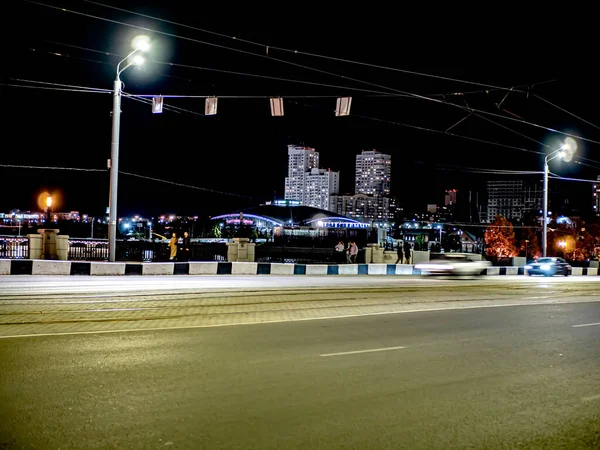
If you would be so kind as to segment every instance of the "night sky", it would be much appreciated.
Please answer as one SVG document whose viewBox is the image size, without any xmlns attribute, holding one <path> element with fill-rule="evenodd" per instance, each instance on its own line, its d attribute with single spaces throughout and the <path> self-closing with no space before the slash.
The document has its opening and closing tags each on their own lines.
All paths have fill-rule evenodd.
<svg viewBox="0 0 600 450">
<path fill-rule="evenodd" d="M 483 202 L 485 181 L 507 179 L 506 175 L 483 174 L 475 169 L 542 171 L 543 153 L 558 147 L 566 136 L 548 131 L 546 127 L 599 141 L 597 47 L 593 24 L 585 24 L 591 12 L 583 10 L 516 11 L 503 3 L 498 10 L 481 11 L 434 8 L 408 9 L 403 6 L 327 12 L 316 3 L 292 3 L 276 8 L 213 6 L 192 7 L 187 2 L 125 1 L 103 3 L 230 36 L 236 40 L 84 2 L 41 1 L 46 4 L 205 42 L 211 45 L 150 32 L 21 1 L 11 2 L 2 38 L 5 62 L 0 66 L 3 137 L 0 164 L 97 169 L 84 171 L 0 167 L 3 188 L 0 210 L 37 210 L 36 197 L 41 191 L 61 192 L 59 209 L 99 215 L 108 207 L 109 174 L 105 164 L 110 155 L 112 99 L 109 94 L 19 88 L 6 85 L 34 86 L 26 80 L 111 90 L 119 57 L 129 51 L 132 37 L 148 33 L 154 44 L 143 69 L 128 68 L 121 77 L 129 94 L 260 96 L 265 98 L 220 98 L 217 116 L 202 117 L 204 99 L 165 99 L 165 106 L 175 106 L 192 112 L 152 114 L 150 106 L 124 97 L 121 109 L 121 171 L 206 189 L 196 189 L 121 174 L 119 181 L 119 214 L 158 214 L 215 215 L 282 197 L 289 144 L 312 146 L 320 152 L 322 167 L 341 171 L 341 193 L 353 193 L 355 155 L 365 148 L 392 154 L 392 192 L 406 208 L 425 209 L 426 203 L 442 203 L 444 189 L 458 188 L 460 193 L 479 192 Z M 578 139 L 577 163 L 552 162 L 552 171 L 562 176 L 595 179 L 600 170 L 600 144 Z M 553 190 L 583 215 L 590 206 L 590 184 L 552 180 Z M 466 83 L 292 53 L 274 47 L 290 49 L 471 82 Z M 448 132 L 521 149 L 515 149 L 443 134 L 449 127 L 470 114 L 447 103 L 475 108 L 498 116 L 483 115 L 500 126 L 472 114 Z M 335 96 L 353 96 L 351 116 L 334 117 Z M 269 96 L 295 96 L 284 100 L 285 117 L 270 117 Z M 296 83 L 207 70 L 212 69 L 304 81 Z M 282 63 L 275 58 L 340 75 L 336 76 Z M 403 92 L 428 96 L 439 102 L 399 95 Z M 524 179 L 541 181 L 541 175 L 523 175 Z M 544 126 L 534 126 L 509 120 L 510 117 Z M 243 42 L 239 39 L 265 44 L 268 48 Z M 215 45 L 251 52 L 254 56 Z M 492 86 L 516 89 L 512 93 Z"/>
</svg>

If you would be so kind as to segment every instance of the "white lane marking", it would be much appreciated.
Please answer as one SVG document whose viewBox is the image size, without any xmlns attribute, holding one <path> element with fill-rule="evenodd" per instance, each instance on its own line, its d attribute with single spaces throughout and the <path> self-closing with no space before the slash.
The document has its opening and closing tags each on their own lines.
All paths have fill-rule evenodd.
<svg viewBox="0 0 600 450">
<path fill-rule="evenodd" d="M 599 400 L 600 398 L 600 394 L 599 394 L 587 397 L 584 397 L 580 399 L 585 402 L 590 401 Z"/>
<path fill-rule="evenodd" d="M 493 305 L 477 305 L 466 306 L 438 308 L 417 309 L 413 310 L 377 312 L 369 313 L 319 317 L 313 318 L 301 318 L 282 320 L 271 320 L 252 322 L 243 322 L 224 324 L 198 325 L 163 327 L 124 329 L 110 330 L 88 331 L 63 332 L 51 333 L 40 333 L 17 335 L 0 336 L 0 339 L 56 336 L 71 335 L 102 334 L 126 332 L 159 331 L 222 327 L 232 326 L 253 325 L 272 323 L 278 323 L 295 322 L 317 320 L 325 320 L 371 316 L 438 311 L 486 308 L 526 306 L 535 306 L 559 304 L 577 304 L 599 302 L 600 300 L 586 300 L 588 301 L 566 302 L 555 301 L 551 302 L 528 303 Z"/>
<path fill-rule="evenodd" d="M 397 346 L 395 347 L 382 348 L 374 349 L 362 350 L 336 353 L 322 354 L 319 356 L 324 357 L 338 356 L 347 355 L 367 353 L 387 351 L 403 349 L 405 349 L 405 347 L 401 346 Z"/>
<path fill-rule="evenodd" d="M 581 327 L 596 326 L 600 325 L 600 322 L 596 323 L 592 323 L 584 324 L 574 325 L 572 326 L 576 328 Z"/>
</svg>

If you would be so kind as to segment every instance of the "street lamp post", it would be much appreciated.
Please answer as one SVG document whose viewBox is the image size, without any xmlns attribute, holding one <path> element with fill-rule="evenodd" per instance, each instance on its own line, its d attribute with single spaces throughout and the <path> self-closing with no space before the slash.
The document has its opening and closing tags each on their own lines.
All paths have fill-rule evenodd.
<svg viewBox="0 0 600 450">
<path fill-rule="evenodd" d="M 115 262 L 116 258 L 117 207 L 118 174 L 119 164 L 119 146 L 121 105 L 122 83 L 120 79 L 120 74 L 132 65 L 141 65 L 145 61 L 141 55 L 135 55 L 140 51 L 147 51 L 149 48 L 149 38 L 143 36 L 139 36 L 133 40 L 134 50 L 117 64 L 117 70 L 113 88 L 112 134 L 111 144 L 110 175 L 109 206 L 109 262 Z M 125 61 L 129 62 L 121 69 L 120 67 Z"/>
<path fill-rule="evenodd" d="M 569 161 L 576 150 L 577 144 L 572 138 L 567 138 L 566 142 L 560 148 L 545 156 L 544 163 L 543 196 L 543 216 L 542 221 L 543 221 L 542 244 L 542 253 L 543 257 L 547 257 L 547 226 L 548 204 L 548 186 L 549 164 L 550 161 L 556 158 L 560 158 Z"/>
</svg>

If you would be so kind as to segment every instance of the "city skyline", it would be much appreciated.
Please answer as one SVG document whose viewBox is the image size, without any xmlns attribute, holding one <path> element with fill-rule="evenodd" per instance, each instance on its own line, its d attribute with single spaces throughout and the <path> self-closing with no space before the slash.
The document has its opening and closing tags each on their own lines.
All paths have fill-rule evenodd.
<svg viewBox="0 0 600 450">
<path fill-rule="evenodd" d="M 283 187 L 270 176 L 286 169 L 288 144 L 317 148 L 323 155 L 320 167 L 340 172 L 340 192 L 352 192 L 354 163 L 350 156 L 374 148 L 393 157 L 395 170 L 391 194 L 409 209 L 429 203 L 442 203 L 444 189 L 478 192 L 482 202 L 487 181 L 510 177 L 485 170 L 542 171 L 544 153 L 557 146 L 565 136 L 550 129 L 583 137 L 573 163 L 553 161 L 551 170 L 561 176 L 595 180 L 600 169 L 594 111 L 596 92 L 588 90 L 593 75 L 574 63 L 589 50 L 585 27 L 580 26 L 576 34 L 542 37 L 533 29 L 515 37 L 489 32 L 491 19 L 475 21 L 467 28 L 456 27 L 450 16 L 421 25 L 402 22 L 386 28 L 383 17 L 366 33 L 352 27 L 342 37 L 332 25 L 335 15 L 300 13 L 294 18 L 277 13 L 249 15 L 247 22 L 188 8 L 185 14 L 169 9 L 164 2 L 119 2 L 124 9 L 274 47 L 263 47 L 84 2 L 65 2 L 62 7 L 91 17 L 24 2 L 10 5 L 12 17 L 29 22 L 27 35 L 7 48 L 9 64 L 0 69 L 2 102 L 10 111 L 3 123 L 8 131 L 0 174 L 7 185 L 18 187 L 0 199 L 0 210 L 34 209 L 37 194 L 45 189 L 63 193 L 62 210 L 87 209 L 98 215 L 108 206 L 108 171 L 105 164 L 110 155 L 110 95 L 97 89 L 111 90 L 119 55 L 127 54 L 132 36 L 142 31 L 107 20 L 148 28 L 154 44 L 146 68 L 124 72 L 125 92 L 138 95 L 164 95 L 164 114 L 152 114 L 151 106 L 140 99 L 124 98 L 122 108 L 119 214 L 152 214 L 168 209 L 187 214 L 214 214 L 284 196 Z M 569 199 L 573 207 L 587 208 L 591 183 L 551 180 L 551 188 Z M 205 98 L 166 98 L 170 94 L 215 96 L 219 99 L 217 116 L 202 117 Z M 336 97 L 352 96 L 350 116 L 335 117 Z M 271 118 L 268 97 L 282 96 L 285 116 Z M 279 48 L 356 61 L 360 64 L 288 52 Z M 434 30 L 445 42 L 416 39 Z M 310 23 L 311 33 L 290 33 Z M 82 93 L 80 87 L 91 87 L 97 91 Z M 483 47 L 475 46 L 473 35 Z"/>
</svg>

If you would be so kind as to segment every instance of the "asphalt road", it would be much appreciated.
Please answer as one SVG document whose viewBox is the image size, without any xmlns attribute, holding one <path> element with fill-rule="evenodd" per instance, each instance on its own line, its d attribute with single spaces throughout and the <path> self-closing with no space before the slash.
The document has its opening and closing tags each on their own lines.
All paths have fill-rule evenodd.
<svg viewBox="0 0 600 450">
<path fill-rule="evenodd" d="M 151 449 L 156 448 L 214 449 L 351 448 L 435 449 L 466 448 L 600 448 L 600 308 L 597 302 L 572 303 L 433 311 L 253 325 L 99 334 L 83 334 L 0 339 L 0 448 L 84 449 L 93 448 Z"/>
<path fill-rule="evenodd" d="M 600 448 L 600 279 L 593 277 L 526 278 L 501 276 L 471 279 L 404 277 L 235 277 L 39 277 L 0 277 L 0 448 L 86 449 L 91 448 L 370 448 Z"/>
</svg>

